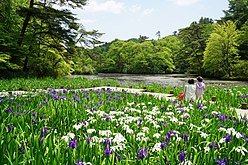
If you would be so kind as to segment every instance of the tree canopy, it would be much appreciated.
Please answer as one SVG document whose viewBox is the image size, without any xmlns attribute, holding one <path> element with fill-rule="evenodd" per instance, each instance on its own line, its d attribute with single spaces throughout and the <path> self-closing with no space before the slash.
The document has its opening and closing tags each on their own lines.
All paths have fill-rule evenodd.
<svg viewBox="0 0 248 165">
<path fill-rule="evenodd" d="M 75 8 L 82 8 L 87 4 L 88 0 L 2 0 L 0 4 L 0 77 L 13 75 L 34 76 L 52 76 L 56 77 L 71 74 L 95 74 L 99 72 L 140 73 L 189 73 L 212 77 L 237 78 L 247 78 L 248 54 L 248 0 L 228 0 L 229 4 L 228 9 L 224 10 L 225 16 L 216 22 L 212 18 L 202 17 L 197 21 L 193 20 L 191 24 L 186 27 L 180 29 L 176 29 L 171 35 L 165 36 L 161 36 L 163 29 L 153 33 L 157 39 L 151 39 L 144 35 L 140 35 L 135 38 L 131 38 L 125 41 L 117 39 L 107 43 L 100 40 L 100 38 L 104 33 L 94 30 L 90 31 L 86 30 L 82 24 L 78 23 L 77 15 L 73 14 L 70 9 Z"/>
</svg>

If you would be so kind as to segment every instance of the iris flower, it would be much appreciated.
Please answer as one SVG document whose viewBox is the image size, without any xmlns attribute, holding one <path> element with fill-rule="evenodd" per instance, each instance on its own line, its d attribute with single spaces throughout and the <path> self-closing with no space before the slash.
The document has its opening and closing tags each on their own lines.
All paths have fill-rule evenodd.
<svg viewBox="0 0 248 165">
<path fill-rule="evenodd" d="M 140 160 L 146 157 L 148 150 L 144 148 L 139 148 L 138 154 L 137 155 L 137 159 Z"/>
</svg>

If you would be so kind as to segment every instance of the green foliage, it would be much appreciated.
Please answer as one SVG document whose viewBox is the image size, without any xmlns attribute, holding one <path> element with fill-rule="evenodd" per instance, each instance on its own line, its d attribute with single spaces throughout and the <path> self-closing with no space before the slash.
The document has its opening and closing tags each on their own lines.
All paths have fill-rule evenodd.
<svg viewBox="0 0 248 165">
<path fill-rule="evenodd" d="M 206 42 L 212 30 L 212 25 L 213 21 L 211 19 L 207 18 L 201 18 L 197 24 L 197 22 L 193 22 L 190 26 L 180 30 L 178 35 L 182 41 L 183 45 L 177 58 L 178 59 L 177 64 L 178 70 L 181 72 L 186 72 L 190 73 L 201 74 L 200 75 L 204 73 L 203 65 L 203 61 L 204 53 L 206 45 Z"/>
<path fill-rule="evenodd" d="M 248 70 L 247 68 L 248 64 L 248 60 L 239 60 L 235 65 L 234 63 L 233 69 L 233 73 L 234 71 L 233 75 L 235 78 L 244 79 L 244 78 L 247 79 L 248 77 Z"/>
<path fill-rule="evenodd" d="M 240 52 L 239 55 L 240 53 L 240 59 L 244 60 L 248 60 L 248 19 L 242 27 L 241 30 L 240 40 L 240 44 L 239 48 Z"/>
<path fill-rule="evenodd" d="M 175 68 L 174 64 L 173 66 L 172 54 L 174 47 L 167 39 L 153 40 L 154 41 L 145 40 L 141 42 L 134 42 L 133 38 L 132 40 L 126 41 L 117 40 L 111 43 L 110 47 L 105 51 L 107 52 L 100 55 L 102 57 L 101 61 L 101 65 L 100 72 L 109 72 L 130 73 L 168 73 L 172 72 Z"/>
<path fill-rule="evenodd" d="M 238 48 L 237 50 L 239 33 L 236 29 L 236 24 L 232 22 L 228 22 L 221 25 L 220 24 L 216 24 L 214 30 L 211 34 L 208 40 L 206 50 L 204 53 L 204 67 L 208 73 L 212 76 L 219 77 L 231 77 L 233 73 L 233 68 L 236 63 L 237 63 L 239 58 L 238 53 Z"/>
<path fill-rule="evenodd" d="M 229 2 L 229 8 L 228 10 L 224 10 L 225 16 L 221 19 L 224 21 L 232 21 L 236 23 L 238 29 L 240 29 L 244 23 L 248 20 L 248 0 L 228 0 Z"/>
<path fill-rule="evenodd" d="M 96 68 L 95 70 L 97 63 L 95 59 L 94 61 L 91 57 L 91 55 L 88 55 L 92 52 L 90 50 L 83 48 L 77 48 L 77 52 L 78 54 L 71 60 L 73 61 L 71 66 L 72 66 L 73 71 L 72 74 L 95 74 L 96 72 Z"/>
</svg>

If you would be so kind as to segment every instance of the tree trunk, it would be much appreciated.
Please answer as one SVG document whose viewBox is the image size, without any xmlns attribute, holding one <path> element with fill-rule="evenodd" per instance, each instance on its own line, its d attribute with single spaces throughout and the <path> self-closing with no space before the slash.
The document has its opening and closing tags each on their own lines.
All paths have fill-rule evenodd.
<svg viewBox="0 0 248 165">
<path fill-rule="evenodd" d="M 18 41 L 18 45 L 21 46 L 24 36 L 26 30 L 31 16 L 31 12 L 29 11 L 28 11 L 24 21 L 23 24 L 19 40 Z M 34 2 L 34 0 L 30 0 L 30 2 L 29 9 L 33 8 Z"/>
<path fill-rule="evenodd" d="M 18 43 L 18 46 L 21 47 L 24 37 L 26 29 L 27 29 L 28 24 L 31 17 L 31 13 L 32 12 L 28 11 L 22 26 L 21 33 L 17 43 Z M 18 56 L 14 55 L 13 57 L 12 55 L 10 62 L 13 63 L 17 63 L 19 61 Z M 30 0 L 29 9 L 33 8 L 34 4 L 34 0 Z"/>
</svg>

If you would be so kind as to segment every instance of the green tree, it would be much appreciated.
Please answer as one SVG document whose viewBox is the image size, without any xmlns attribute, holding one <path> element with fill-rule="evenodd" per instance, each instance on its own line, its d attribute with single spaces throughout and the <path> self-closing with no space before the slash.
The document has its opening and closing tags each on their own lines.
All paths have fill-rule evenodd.
<svg viewBox="0 0 248 165">
<path fill-rule="evenodd" d="M 242 27 L 241 30 L 240 42 L 240 46 L 239 47 L 240 53 L 239 53 L 241 57 L 240 59 L 244 60 L 248 60 L 248 19 Z"/>
<path fill-rule="evenodd" d="M 167 36 L 159 40 L 158 41 L 158 42 L 162 42 L 163 47 L 165 47 L 170 50 L 170 56 L 165 58 L 168 59 L 169 59 L 173 65 L 170 70 L 176 72 L 180 72 L 183 68 L 187 68 L 183 65 L 186 64 L 181 60 L 183 59 L 181 55 L 183 54 L 180 51 L 183 46 L 183 45 L 180 39 L 177 35 L 169 35 L 171 36 Z"/>
<path fill-rule="evenodd" d="M 16 53 L 20 53 L 17 48 L 18 47 L 17 45 L 16 38 L 18 38 L 20 28 L 17 26 L 20 22 L 21 20 L 17 12 L 20 3 L 23 3 L 19 0 L 20 1 L 14 0 L 2 0 L 0 4 L 0 69 L 2 69 L 15 68 L 19 66 L 10 63 L 11 54 Z"/>
<path fill-rule="evenodd" d="M 77 41 L 81 42 L 85 35 L 88 39 L 90 35 L 95 36 L 99 33 L 95 31 L 86 33 L 82 33 L 82 31 L 78 31 L 79 25 L 73 13 L 68 10 L 59 10 L 54 8 L 53 5 L 56 4 L 61 6 L 80 7 L 84 6 L 86 4 L 86 0 L 72 0 L 66 1 L 62 0 L 58 1 L 50 0 L 31 0 L 27 1 L 21 0 L 9 0 L 11 1 L 4 0 L 4 3 L 0 3 L 0 19 L 5 21 L 0 22 L 0 29 L 5 29 L 5 31 L 1 31 L 0 33 L 5 34 L 0 36 L 0 59 L 2 59 L 0 63 L 1 67 L 6 69 L 13 68 L 21 69 L 26 72 L 32 71 L 29 73 L 40 74 L 42 70 L 46 73 L 48 73 L 46 67 L 55 70 L 49 73 L 56 75 L 63 73 L 57 70 L 65 70 L 64 74 L 68 74 L 72 69 L 61 69 L 66 68 L 71 65 L 73 57 L 77 55 L 75 47 Z M 53 63 L 48 62 L 51 58 L 52 55 L 52 61 L 57 61 Z M 95 42 L 94 37 L 92 37 L 92 42 Z M 9 26 L 11 28 L 5 28 Z M 33 72 L 37 70 L 37 73 Z"/>
<path fill-rule="evenodd" d="M 236 23 L 238 29 L 240 29 L 244 23 L 248 20 L 248 0 L 228 0 L 229 2 L 229 8 L 228 10 L 224 10 L 225 16 L 221 19 L 224 21 L 232 21 Z"/>
<path fill-rule="evenodd" d="M 206 18 L 200 18 L 199 23 L 195 22 L 192 22 L 190 26 L 179 30 L 179 34 L 178 35 L 181 40 L 183 44 L 183 45 L 177 58 L 177 67 L 180 72 L 185 72 L 198 74 L 202 74 L 204 73 L 203 64 L 204 53 L 206 46 L 206 42 L 212 30 L 212 23 L 213 23 L 212 19 Z"/>
<path fill-rule="evenodd" d="M 204 67 L 207 73 L 208 72 L 211 76 L 220 77 L 231 77 L 233 73 L 233 68 L 236 63 L 237 63 L 239 58 L 238 53 L 238 47 L 237 49 L 238 44 L 239 34 L 238 30 L 236 30 L 236 24 L 232 22 L 228 22 L 221 25 L 220 24 L 216 24 L 214 30 L 211 34 L 208 40 L 206 50 L 204 53 Z"/>
</svg>

